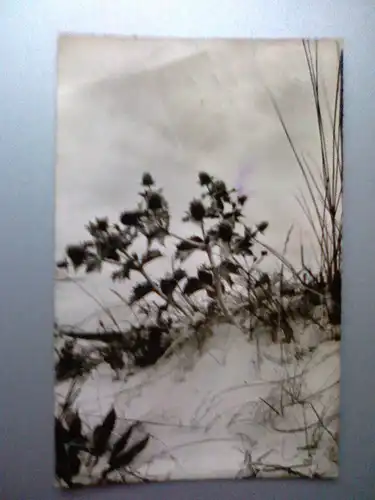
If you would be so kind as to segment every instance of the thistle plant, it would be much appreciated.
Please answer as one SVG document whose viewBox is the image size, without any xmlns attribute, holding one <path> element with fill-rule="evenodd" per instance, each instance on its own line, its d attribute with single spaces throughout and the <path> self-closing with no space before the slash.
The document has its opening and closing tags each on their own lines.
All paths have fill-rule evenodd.
<svg viewBox="0 0 375 500">
<path fill-rule="evenodd" d="M 184 325 L 196 333 L 199 328 L 206 326 L 213 312 L 242 329 L 235 316 L 230 310 L 227 300 L 245 277 L 249 285 L 255 285 L 257 278 L 246 270 L 265 257 L 267 252 L 257 247 L 256 238 L 267 230 L 269 223 L 262 221 L 252 227 L 244 220 L 243 212 L 247 199 L 235 189 L 228 189 L 225 182 L 205 172 L 200 172 L 198 178 L 201 194 L 192 199 L 182 220 L 183 223 L 192 223 L 197 230 L 187 238 L 173 233 L 170 229 L 171 214 L 162 189 L 157 187 L 153 178 L 148 172 L 142 176 L 140 200 L 135 209 L 122 211 L 117 222 L 112 223 L 106 218 L 97 218 L 87 224 L 88 239 L 78 244 L 68 245 L 63 260 L 56 264 L 75 271 L 82 269 L 88 274 L 102 271 L 105 264 L 113 266 L 112 281 L 122 282 L 135 279 L 136 281 L 126 302 L 136 313 L 138 318 L 144 318 L 140 325 L 133 325 L 128 333 L 122 340 L 122 345 L 136 357 L 135 352 L 142 342 L 141 334 L 151 346 L 154 354 L 148 354 L 150 365 L 167 350 L 171 343 L 170 331 Z M 172 248 L 172 265 L 169 272 L 154 279 L 149 272 L 149 265 L 158 259 L 165 258 Z M 183 264 L 194 254 L 200 252 L 201 260 L 194 273 L 188 273 Z M 129 339 L 137 337 L 137 341 L 132 346 Z M 134 250 L 142 245 L 143 252 Z M 136 364 L 144 364 L 140 357 Z"/>
</svg>

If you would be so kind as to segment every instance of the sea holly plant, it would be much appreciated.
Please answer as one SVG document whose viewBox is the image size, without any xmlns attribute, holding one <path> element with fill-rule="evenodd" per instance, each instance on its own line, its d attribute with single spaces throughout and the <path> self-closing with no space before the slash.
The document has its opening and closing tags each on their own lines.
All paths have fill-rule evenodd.
<svg viewBox="0 0 375 500">
<path fill-rule="evenodd" d="M 198 349 L 212 330 L 212 321 L 224 321 L 235 326 L 251 339 L 259 321 L 269 329 L 272 341 L 282 340 L 288 343 L 294 341 L 292 322 L 295 313 L 312 319 L 313 311 L 324 291 L 319 281 L 309 282 L 289 263 L 284 255 L 267 246 L 262 237 L 268 229 L 268 222 L 261 221 L 249 226 L 243 215 L 247 197 L 235 189 L 229 189 L 225 182 L 205 172 L 199 172 L 198 183 L 201 192 L 191 200 L 181 221 L 193 228 L 189 236 L 182 236 L 171 231 L 171 214 L 162 188 L 158 188 L 150 173 L 143 174 L 138 206 L 121 212 L 117 221 L 111 222 L 105 217 L 90 221 L 86 227 L 90 238 L 78 244 L 68 245 L 65 258 L 57 263 L 58 267 L 82 269 L 87 273 L 101 272 L 105 265 L 112 266 L 112 280 L 117 282 L 136 281 L 127 299 L 120 297 L 133 312 L 137 320 L 127 331 L 106 331 L 106 335 L 68 332 L 71 337 L 104 342 L 108 345 L 103 351 L 103 359 L 115 370 L 124 364 L 121 352 L 125 352 L 135 366 L 144 367 L 153 365 L 161 358 L 170 354 L 187 339 L 196 339 Z M 293 280 L 288 282 L 283 272 L 273 276 L 261 271 L 261 262 L 272 252 L 292 274 Z M 170 259 L 171 264 L 168 273 L 159 272 L 156 279 L 150 272 L 150 265 L 162 259 Z M 200 257 L 194 271 L 187 271 L 185 263 L 195 254 Z M 260 356 L 258 347 L 258 365 Z"/>
<path fill-rule="evenodd" d="M 170 333 L 172 324 L 176 332 L 184 326 L 196 333 L 215 314 L 223 317 L 228 322 L 242 328 L 231 308 L 230 298 L 236 295 L 236 290 L 245 278 L 251 290 L 259 278 L 255 264 L 260 262 L 268 253 L 257 245 L 258 238 L 268 229 L 268 223 L 263 220 L 251 227 L 246 223 L 243 211 L 248 198 L 234 189 L 229 189 L 224 181 L 204 172 L 200 172 L 198 178 L 201 194 L 192 199 L 181 222 L 196 228 L 187 238 L 174 233 L 170 227 L 171 215 L 162 188 L 158 188 L 150 173 L 145 173 L 142 178 L 139 204 L 133 209 L 127 209 L 120 214 L 118 221 L 111 222 L 106 218 L 97 218 L 87 224 L 88 239 L 78 244 L 68 245 L 64 259 L 57 263 L 58 267 L 82 269 L 87 273 L 101 272 L 105 264 L 113 267 L 112 280 L 122 282 L 135 279 L 136 282 L 126 302 L 142 320 L 131 329 L 141 343 L 141 335 L 153 344 L 159 356 L 170 347 L 172 340 Z M 171 258 L 171 270 L 155 279 L 149 271 L 150 264 L 162 258 Z M 194 273 L 188 273 L 184 264 L 193 254 L 199 253 L 202 258 Z"/>
</svg>

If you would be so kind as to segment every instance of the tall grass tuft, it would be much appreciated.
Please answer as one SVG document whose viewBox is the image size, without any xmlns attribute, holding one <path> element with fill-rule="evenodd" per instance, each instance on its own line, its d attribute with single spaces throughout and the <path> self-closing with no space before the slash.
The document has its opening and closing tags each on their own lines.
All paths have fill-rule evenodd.
<svg viewBox="0 0 375 500">
<path fill-rule="evenodd" d="M 329 308 L 330 319 L 335 323 L 340 323 L 341 311 L 341 276 L 342 254 L 342 207 L 343 185 L 343 49 L 337 42 L 337 64 L 336 85 L 334 94 L 333 105 L 329 103 L 323 78 L 320 73 L 319 50 L 319 41 L 303 40 L 302 44 L 310 79 L 314 105 L 315 109 L 320 149 L 320 160 L 316 170 L 304 153 L 298 150 L 278 104 L 268 88 L 269 95 L 279 120 L 292 150 L 297 163 L 304 180 L 305 187 L 297 198 L 299 205 L 303 211 L 314 235 L 315 244 L 318 250 L 318 273 L 313 276 L 312 271 L 304 263 L 302 247 L 301 252 L 302 266 L 309 275 L 319 280 L 326 289 L 331 300 Z M 328 110 L 328 119 L 323 117 Z"/>
</svg>

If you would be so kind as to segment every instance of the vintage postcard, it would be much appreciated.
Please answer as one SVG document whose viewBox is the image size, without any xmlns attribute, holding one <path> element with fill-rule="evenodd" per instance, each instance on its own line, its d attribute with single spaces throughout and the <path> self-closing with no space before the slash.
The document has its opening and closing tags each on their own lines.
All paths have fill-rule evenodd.
<svg viewBox="0 0 375 500">
<path fill-rule="evenodd" d="M 151 38 L 65 35 L 59 41 L 57 82 L 55 344 L 55 484 L 61 488 L 183 480 L 273 478 L 334 478 L 338 477 L 340 384 L 343 157 L 343 45 L 341 40 L 272 40 Z"/>
</svg>

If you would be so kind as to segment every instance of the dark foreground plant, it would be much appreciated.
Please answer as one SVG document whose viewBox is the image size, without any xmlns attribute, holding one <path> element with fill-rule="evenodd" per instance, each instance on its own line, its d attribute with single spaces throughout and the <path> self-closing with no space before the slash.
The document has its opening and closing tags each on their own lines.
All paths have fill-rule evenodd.
<svg viewBox="0 0 375 500">
<path fill-rule="evenodd" d="M 76 342 L 71 339 L 64 343 L 60 350 L 56 349 L 57 359 L 55 366 L 55 377 L 58 382 L 83 376 L 91 371 L 98 363 L 87 355 L 87 352 L 82 351 L 78 353 L 75 349 Z"/>
<path fill-rule="evenodd" d="M 202 171 L 197 178 L 201 187 L 201 195 L 191 200 L 182 222 L 194 224 L 196 231 L 187 238 L 171 232 L 169 207 L 161 189 L 157 189 L 153 178 L 148 173 L 143 175 L 140 202 L 135 209 L 122 211 L 117 222 L 112 223 L 106 218 L 98 218 L 86 225 L 90 238 L 80 244 L 68 245 L 63 263 L 65 268 L 71 266 L 75 270 L 83 268 L 86 273 L 100 272 L 105 264 L 113 266 L 112 279 L 118 281 L 137 280 L 126 302 L 139 319 L 139 325 L 133 325 L 121 338 L 121 345 L 132 357 L 137 366 L 147 366 L 154 363 L 173 346 L 172 327 L 175 332 L 184 330 L 191 336 L 198 338 L 201 331 L 206 328 L 212 314 L 218 315 L 242 329 L 228 305 L 228 298 L 235 294 L 236 287 L 242 287 L 241 280 L 246 279 L 253 298 L 258 276 L 254 264 L 260 262 L 268 254 L 263 250 L 257 250 L 257 238 L 267 230 L 268 222 L 261 222 L 251 227 L 244 220 L 243 210 L 247 199 L 234 189 L 229 189 L 223 181 L 212 176 Z M 172 262 L 171 271 L 154 279 L 149 271 L 150 264 L 162 258 L 170 258 Z M 192 254 L 200 254 L 200 263 L 194 273 L 188 273 L 184 267 L 185 262 Z M 143 242 L 144 252 L 138 251 Z"/>
<path fill-rule="evenodd" d="M 134 432 L 139 426 L 138 422 L 131 424 L 126 431 L 111 444 L 111 440 L 117 419 L 116 411 L 112 408 L 100 424 L 96 426 L 92 432 L 85 432 L 82 421 L 78 413 L 72 411 L 70 407 L 65 409 L 61 415 L 55 417 L 55 468 L 56 478 L 68 488 L 76 488 L 84 485 L 79 480 L 80 474 L 88 474 L 89 469 L 96 465 L 100 458 L 102 463 L 100 477 L 92 480 L 90 484 L 102 484 L 108 481 L 108 476 L 113 472 L 127 472 L 134 475 L 131 470 L 132 463 L 142 452 L 146 447 L 151 437 L 147 434 L 141 439 L 131 444 Z M 116 482 L 126 482 L 122 479 Z"/>
</svg>

